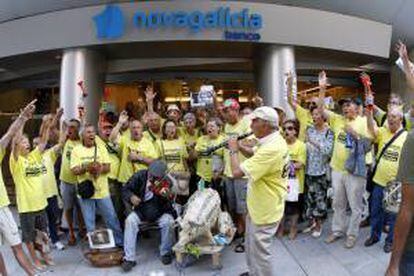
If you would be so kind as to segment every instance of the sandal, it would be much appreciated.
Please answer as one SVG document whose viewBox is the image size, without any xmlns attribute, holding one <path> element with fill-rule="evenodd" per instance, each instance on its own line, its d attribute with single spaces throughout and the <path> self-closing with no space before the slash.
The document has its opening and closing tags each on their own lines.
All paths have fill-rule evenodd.
<svg viewBox="0 0 414 276">
<path fill-rule="evenodd" d="M 234 252 L 239 253 L 244 253 L 245 251 L 245 247 L 243 243 L 240 243 L 236 245 L 234 251 Z"/>
</svg>

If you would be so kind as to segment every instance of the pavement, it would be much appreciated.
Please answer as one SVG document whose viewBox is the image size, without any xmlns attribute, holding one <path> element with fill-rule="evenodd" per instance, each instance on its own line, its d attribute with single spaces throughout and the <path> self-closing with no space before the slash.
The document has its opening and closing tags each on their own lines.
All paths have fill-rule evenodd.
<svg viewBox="0 0 414 276">
<path fill-rule="evenodd" d="M 273 263 L 278 275 L 299 276 L 305 275 L 324 276 L 347 276 L 351 275 L 366 276 L 373 276 L 384 275 L 390 255 L 383 252 L 384 236 L 381 242 L 367 248 L 362 246 L 369 233 L 369 228 L 362 229 L 356 246 L 352 249 L 345 249 L 343 245 L 344 239 L 328 245 L 324 243 L 324 238 L 328 235 L 330 223 L 326 222 L 323 234 L 318 240 L 308 235 L 300 234 L 293 242 L 286 237 L 279 239 L 275 238 L 272 246 L 273 258 Z M 228 246 L 223 250 L 221 258 L 222 270 L 212 270 L 211 256 L 205 255 L 195 260 L 188 267 L 179 269 L 175 263 L 165 266 L 159 261 L 158 248 L 159 236 L 157 232 L 152 232 L 149 238 L 140 238 L 137 247 L 137 266 L 128 274 L 133 275 L 153 276 L 192 275 L 218 275 L 233 276 L 247 271 L 244 253 L 235 253 L 232 246 Z M 86 245 L 72 247 L 68 247 L 63 251 L 53 251 L 53 255 L 56 265 L 41 275 L 56 275 L 63 276 L 86 275 L 90 276 L 99 275 L 127 275 L 122 272 L 120 267 L 104 268 L 96 268 L 91 266 L 83 256 L 82 250 Z M 17 276 L 25 274 L 15 260 L 9 247 L 3 246 L 1 251 L 5 260 L 9 275 Z"/>
</svg>

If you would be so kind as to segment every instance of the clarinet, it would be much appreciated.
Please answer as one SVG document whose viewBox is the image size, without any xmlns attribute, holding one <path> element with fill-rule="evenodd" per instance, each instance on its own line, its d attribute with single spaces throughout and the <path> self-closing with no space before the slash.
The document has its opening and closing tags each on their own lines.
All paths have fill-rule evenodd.
<svg viewBox="0 0 414 276">
<path fill-rule="evenodd" d="M 210 155 L 217 150 L 228 145 L 228 140 L 225 141 L 215 146 L 209 147 L 204 151 L 200 152 L 199 154 L 203 156 L 208 156 Z M 253 133 L 254 132 L 249 132 L 244 134 L 243 134 L 237 137 L 237 140 L 241 140 L 246 138 L 252 135 Z"/>
</svg>

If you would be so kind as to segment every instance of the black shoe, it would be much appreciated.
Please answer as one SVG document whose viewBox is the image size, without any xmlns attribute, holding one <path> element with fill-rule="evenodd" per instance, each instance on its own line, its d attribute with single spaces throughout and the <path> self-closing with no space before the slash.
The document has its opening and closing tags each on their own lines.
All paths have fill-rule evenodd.
<svg viewBox="0 0 414 276">
<path fill-rule="evenodd" d="M 386 253 L 390 253 L 392 251 L 393 247 L 392 243 L 385 243 L 384 247 L 383 248 L 384 252 Z"/>
<path fill-rule="evenodd" d="M 172 263 L 172 254 L 170 253 L 168 253 L 162 256 L 161 257 L 161 261 L 164 265 L 168 265 Z"/>
<path fill-rule="evenodd" d="M 247 272 L 245 272 L 239 275 L 240 276 L 249 276 L 249 273 Z"/>
<path fill-rule="evenodd" d="M 365 247 L 369 247 L 377 243 L 378 241 L 379 243 L 379 239 L 377 238 L 371 237 L 365 241 L 364 245 Z"/>
<path fill-rule="evenodd" d="M 370 222 L 368 217 L 367 219 L 363 220 L 360 224 L 360 228 L 364 228 L 370 226 Z"/>
<path fill-rule="evenodd" d="M 124 272 L 128 272 L 132 270 L 132 268 L 136 266 L 136 261 L 133 261 L 123 260 L 121 266 Z"/>
</svg>

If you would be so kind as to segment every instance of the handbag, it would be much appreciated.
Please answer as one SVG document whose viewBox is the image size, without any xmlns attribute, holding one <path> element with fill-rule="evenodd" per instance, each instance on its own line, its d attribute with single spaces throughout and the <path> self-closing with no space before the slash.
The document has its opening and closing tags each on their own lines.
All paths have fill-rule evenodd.
<svg viewBox="0 0 414 276">
<path fill-rule="evenodd" d="M 93 196 L 95 192 L 95 188 L 92 180 L 87 179 L 77 184 L 77 192 L 79 196 L 83 199 L 89 199 Z M 94 150 L 94 161 L 93 161 L 95 164 L 97 157 L 97 147 L 95 143 Z"/>
<path fill-rule="evenodd" d="M 401 202 L 401 183 L 397 181 L 392 181 L 387 183 L 387 184 L 383 191 L 383 207 L 385 211 L 392 213 L 398 213 Z M 381 151 L 373 170 L 370 178 L 370 182 L 373 183 L 373 179 L 375 175 L 377 168 L 381 158 L 385 152 L 386 149 L 406 130 L 402 129 L 397 132 L 383 148 Z"/>
<path fill-rule="evenodd" d="M 287 180 L 287 189 L 288 189 L 287 193 L 286 198 L 285 200 L 289 202 L 298 202 L 299 198 L 299 180 L 296 176 L 295 171 L 295 167 L 294 169 L 293 163 L 290 163 L 289 168 L 289 176 Z"/>
<path fill-rule="evenodd" d="M 287 185 L 288 191 L 286 197 L 286 201 L 291 202 L 297 202 L 299 198 L 299 179 L 297 178 L 288 178 L 287 181 Z"/>
<path fill-rule="evenodd" d="M 397 214 L 399 211 L 402 198 L 402 183 L 398 181 L 389 181 L 383 191 L 384 192 L 383 201 L 383 207 L 385 211 L 390 213 Z"/>
</svg>

